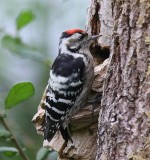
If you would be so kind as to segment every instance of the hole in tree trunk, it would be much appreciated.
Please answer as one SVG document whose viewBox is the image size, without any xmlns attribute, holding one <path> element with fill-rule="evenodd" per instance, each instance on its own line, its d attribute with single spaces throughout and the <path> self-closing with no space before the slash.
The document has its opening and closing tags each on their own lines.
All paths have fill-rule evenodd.
<svg viewBox="0 0 150 160">
<path fill-rule="evenodd" d="M 101 46 L 97 44 L 93 44 L 92 46 L 91 44 L 90 51 L 91 53 L 94 58 L 94 60 L 96 64 L 97 65 L 101 63 L 106 59 L 109 58 L 110 54 L 110 48 L 108 47 L 101 47 Z"/>
</svg>

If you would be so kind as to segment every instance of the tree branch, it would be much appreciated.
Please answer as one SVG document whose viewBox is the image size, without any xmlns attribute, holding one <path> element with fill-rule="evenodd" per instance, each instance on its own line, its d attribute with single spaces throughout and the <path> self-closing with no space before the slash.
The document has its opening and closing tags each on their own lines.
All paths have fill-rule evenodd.
<svg viewBox="0 0 150 160">
<path fill-rule="evenodd" d="M 6 130 L 7 130 L 11 133 L 12 137 L 11 139 L 15 145 L 19 152 L 21 157 L 24 159 L 22 160 L 29 160 L 29 159 L 22 149 L 22 148 L 18 142 L 16 138 L 8 126 L 3 117 L 0 117 L 0 119 L 2 123 Z"/>
</svg>

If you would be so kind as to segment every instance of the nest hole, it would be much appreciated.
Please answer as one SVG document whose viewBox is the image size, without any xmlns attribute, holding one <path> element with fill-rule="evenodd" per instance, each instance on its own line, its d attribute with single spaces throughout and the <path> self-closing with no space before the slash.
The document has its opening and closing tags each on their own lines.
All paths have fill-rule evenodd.
<svg viewBox="0 0 150 160">
<path fill-rule="evenodd" d="M 101 47 L 101 46 L 97 44 L 93 44 L 92 46 L 91 44 L 90 51 L 91 53 L 94 58 L 95 64 L 96 65 L 98 65 L 102 63 L 105 59 L 109 58 L 110 54 L 110 49 L 107 45 L 107 47 Z"/>
</svg>

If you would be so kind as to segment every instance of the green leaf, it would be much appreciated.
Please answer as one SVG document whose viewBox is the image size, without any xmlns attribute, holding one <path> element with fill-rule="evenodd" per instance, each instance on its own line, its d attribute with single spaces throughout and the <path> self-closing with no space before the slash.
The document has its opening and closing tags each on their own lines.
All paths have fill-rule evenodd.
<svg viewBox="0 0 150 160">
<path fill-rule="evenodd" d="M 1 43 L 2 47 L 7 49 L 11 52 L 17 55 L 17 56 L 21 56 L 23 58 L 29 58 L 35 61 L 35 60 L 40 62 L 44 62 L 45 64 L 49 66 L 50 65 L 50 61 L 49 58 L 46 57 L 45 54 L 40 54 L 42 53 L 37 50 L 38 49 L 32 48 L 26 45 L 22 42 L 20 38 L 16 37 L 13 37 L 9 35 L 6 35 L 2 38 Z"/>
<path fill-rule="evenodd" d="M 36 160 L 45 160 L 46 159 L 48 155 L 51 151 L 48 150 L 48 149 L 41 147 L 43 148 L 40 148 L 36 156 Z"/>
<path fill-rule="evenodd" d="M 16 37 L 12 37 L 8 35 L 7 35 L 3 37 L 2 40 L 2 45 L 3 47 L 8 49 L 13 52 L 15 52 L 19 50 L 17 49 L 23 45 L 20 38 Z"/>
<path fill-rule="evenodd" d="M 1 126 L 0 129 L 0 138 L 7 139 L 5 138 L 10 138 L 11 137 L 11 133 L 3 128 Z"/>
<path fill-rule="evenodd" d="M 27 99 L 33 95 L 35 91 L 33 84 L 30 82 L 20 82 L 22 83 L 18 83 L 11 87 L 13 88 L 10 89 L 5 101 L 5 109 L 10 109 L 16 105 L 17 104 Z"/>
<path fill-rule="evenodd" d="M 0 152 L 2 152 L 5 156 L 10 157 L 12 157 L 17 154 L 15 153 L 18 153 L 18 150 L 16 148 L 12 147 L 0 147 Z"/>
<path fill-rule="evenodd" d="M 16 19 L 16 22 L 17 30 L 19 30 L 26 26 L 27 25 L 35 19 L 35 16 L 31 10 L 25 10 L 21 12 Z"/>
</svg>

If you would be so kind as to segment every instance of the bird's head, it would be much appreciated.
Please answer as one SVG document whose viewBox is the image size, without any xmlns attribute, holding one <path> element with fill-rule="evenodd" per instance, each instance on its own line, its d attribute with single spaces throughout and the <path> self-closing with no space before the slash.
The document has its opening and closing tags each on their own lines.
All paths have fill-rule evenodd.
<svg viewBox="0 0 150 160">
<path fill-rule="evenodd" d="M 100 35 L 92 36 L 88 36 L 88 34 L 84 31 L 80 29 L 72 29 L 70 30 L 64 31 L 61 36 L 60 38 L 60 42 L 59 47 L 60 49 L 64 50 L 64 48 L 72 52 L 76 52 L 82 48 L 89 48 L 90 44 L 96 39 L 99 37 L 100 37 Z"/>
</svg>

